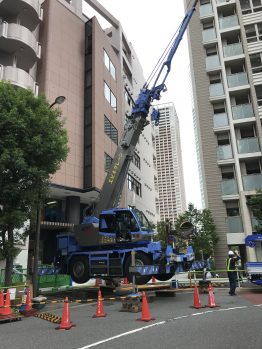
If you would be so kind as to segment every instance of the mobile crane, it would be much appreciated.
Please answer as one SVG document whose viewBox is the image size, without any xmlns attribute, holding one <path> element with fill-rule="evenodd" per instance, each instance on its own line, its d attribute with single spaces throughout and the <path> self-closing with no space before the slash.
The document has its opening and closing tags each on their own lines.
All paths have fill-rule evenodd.
<svg viewBox="0 0 262 349">
<path fill-rule="evenodd" d="M 198 0 L 194 0 L 192 7 L 188 10 L 177 32 L 171 41 L 165 53 L 161 57 L 162 61 L 154 73 L 156 77 L 151 88 L 148 87 L 153 78 L 153 73 L 141 90 L 130 115 L 125 123 L 123 137 L 117 149 L 110 169 L 106 177 L 97 202 L 94 208 L 94 215 L 99 217 L 99 223 L 83 224 L 75 226 L 74 233 L 61 234 L 57 236 L 57 249 L 56 264 L 60 267 L 62 272 L 70 274 L 73 281 L 84 284 L 91 277 L 111 278 L 126 277 L 132 282 L 133 272 L 136 276 L 136 284 L 142 284 L 147 283 L 153 275 L 160 281 L 169 280 L 180 267 L 180 270 L 189 268 L 194 258 L 192 247 L 188 245 L 186 253 L 180 253 L 170 245 L 163 249 L 160 241 L 151 241 L 155 231 L 150 227 L 149 222 L 143 213 L 136 209 L 118 208 L 119 201 L 133 155 L 140 135 L 149 122 L 147 118 L 153 101 L 160 99 L 161 93 L 166 91 L 165 81 L 171 69 L 171 63 L 195 10 Z M 186 235 L 192 234 L 192 226 L 186 222 L 180 229 Z M 151 114 L 151 120 L 158 126 L 159 120 L 159 112 L 154 108 Z M 135 267 L 130 268 L 132 263 L 131 251 L 135 251 Z"/>
</svg>

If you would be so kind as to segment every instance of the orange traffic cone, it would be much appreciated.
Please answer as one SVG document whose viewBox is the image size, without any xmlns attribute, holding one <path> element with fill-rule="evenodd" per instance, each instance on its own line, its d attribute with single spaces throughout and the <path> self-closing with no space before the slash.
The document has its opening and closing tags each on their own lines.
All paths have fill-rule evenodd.
<svg viewBox="0 0 262 349">
<path fill-rule="evenodd" d="M 25 310 L 27 311 L 32 309 L 31 296 L 31 292 L 29 287 L 27 290 L 26 303 L 26 305 L 24 309 Z"/>
<path fill-rule="evenodd" d="M 4 314 L 3 313 L 4 305 L 4 294 L 3 289 L 0 294 L 0 315 Z"/>
<path fill-rule="evenodd" d="M 63 310 L 62 319 L 60 324 L 56 329 L 64 330 L 68 330 L 75 326 L 75 325 L 71 323 L 70 318 L 70 313 L 69 308 L 68 297 L 66 297 L 64 302 L 64 306 Z"/>
<path fill-rule="evenodd" d="M 156 283 L 156 279 L 154 275 L 152 277 L 152 283 Z"/>
<path fill-rule="evenodd" d="M 200 302 L 199 291 L 198 292 L 198 287 L 195 283 L 194 294 L 194 303 L 192 307 L 198 309 L 203 308 Z"/>
<path fill-rule="evenodd" d="M 145 321 L 148 322 L 152 320 L 154 320 L 156 319 L 151 317 L 147 301 L 146 295 L 144 291 L 142 293 L 142 315 L 140 319 L 137 320 L 141 321 Z"/>
<path fill-rule="evenodd" d="M 93 315 L 93 318 L 101 317 L 105 317 L 106 315 L 104 311 L 103 301 L 102 298 L 101 291 L 99 288 L 98 293 L 98 300 L 97 304 L 96 311 L 95 315 Z"/>
<path fill-rule="evenodd" d="M 129 284 L 128 279 L 126 276 L 123 280 L 123 284 L 125 285 Z"/>
<path fill-rule="evenodd" d="M 8 289 L 6 295 L 6 296 L 4 304 L 4 309 L 3 307 L 2 315 L 12 315 L 12 312 L 10 298 L 10 293 Z"/>
<path fill-rule="evenodd" d="M 209 284 L 208 289 L 209 292 L 208 297 L 208 307 L 211 308 L 219 307 L 219 305 L 216 305 L 215 300 L 214 294 L 213 293 L 213 289 L 211 285 L 212 284 Z"/>
<path fill-rule="evenodd" d="M 101 279 L 100 278 L 96 278 L 95 287 L 99 287 L 102 283 Z"/>
</svg>

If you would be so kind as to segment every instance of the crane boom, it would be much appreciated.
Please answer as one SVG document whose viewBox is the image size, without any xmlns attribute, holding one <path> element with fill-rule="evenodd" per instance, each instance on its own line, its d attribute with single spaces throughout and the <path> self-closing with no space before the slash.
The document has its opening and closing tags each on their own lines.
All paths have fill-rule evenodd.
<svg viewBox="0 0 262 349">
<path fill-rule="evenodd" d="M 139 137 L 144 129 L 149 123 L 147 119 L 152 102 L 161 98 L 161 92 L 165 92 L 166 90 L 165 82 L 171 69 L 171 63 L 174 56 L 186 30 L 199 0 L 195 0 L 191 8 L 187 11 L 183 20 L 180 25 L 178 33 L 171 46 L 167 58 L 160 68 L 154 83 L 150 89 L 146 83 L 141 90 L 129 117 L 128 118 L 124 126 L 124 132 L 115 154 L 112 164 L 104 182 L 104 183 L 94 210 L 95 215 L 99 215 L 102 210 L 118 206 L 119 201 L 128 171 Z M 151 115 L 151 120 L 155 121 L 155 124 L 158 125 L 159 119 L 159 112 L 154 109 Z M 162 81 L 159 85 L 159 80 L 162 75 L 164 68 L 167 68 Z"/>
</svg>

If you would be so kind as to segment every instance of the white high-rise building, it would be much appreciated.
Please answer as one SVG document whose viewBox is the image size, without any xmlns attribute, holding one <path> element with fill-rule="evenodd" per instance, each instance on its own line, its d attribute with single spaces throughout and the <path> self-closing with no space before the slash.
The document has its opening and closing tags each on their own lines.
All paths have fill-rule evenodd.
<svg viewBox="0 0 262 349">
<path fill-rule="evenodd" d="M 186 205 L 184 181 L 181 145 L 179 125 L 179 120 L 173 103 L 167 103 L 156 106 L 155 108 L 159 110 L 160 116 L 159 126 L 155 128 L 155 136 L 156 156 L 155 163 L 158 175 L 156 182 L 159 192 L 159 200 L 157 200 L 157 209 L 159 212 L 160 220 L 168 219 L 174 223 L 178 215 L 182 213 L 186 210 Z"/>
</svg>

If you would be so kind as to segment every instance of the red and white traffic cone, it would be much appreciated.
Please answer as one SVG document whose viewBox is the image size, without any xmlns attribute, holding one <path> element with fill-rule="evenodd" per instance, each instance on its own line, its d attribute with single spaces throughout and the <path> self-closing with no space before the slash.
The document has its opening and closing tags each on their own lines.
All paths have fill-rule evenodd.
<svg viewBox="0 0 262 349">
<path fill-rule="evenodd" d="M 102 298 L 101 291 L 99 288 L 98 293 L 98 299 L 97 303 L 96 312 L 94 316 L 93 314 L 93 318 L 101 317 L 105 317 L 106 315 L 104 311 L 103 301 Z"/>
<path fill-rule="evenodd" d="M 1 290 L 0 295 L 0 315 L 4 314 L 3 313 L 4 305 L 4 294 L 3 290 Z"/>
<path fill-rule="evenodd" d="M 211 285 L 212 284 L 209 284 L 208 289 L 209 292 L 208 297 L 208 307 L 211 308 L 219 307 L 220 306 L 215 303 L 215 298 L 213 293 L 213 289 Z"/>
<path fill-rule="evenodd" d="M 10 298 L 10 293 L 8 289 L 6 295 L 6 296 L 3 309 L 2 314 L 3 315 L 7 316 L 12 315 L 12 312 Z"/>
</svg>

